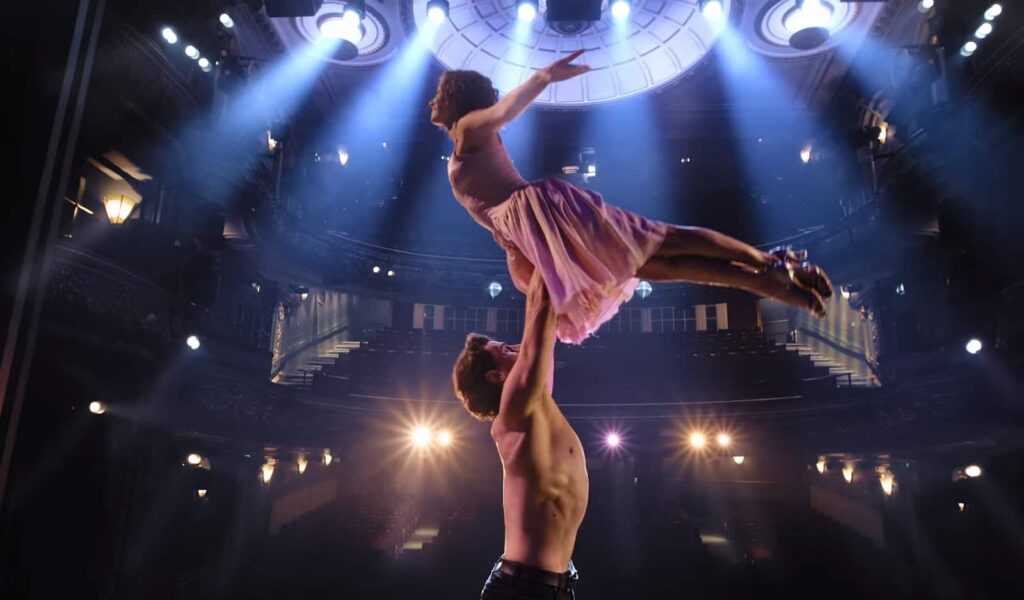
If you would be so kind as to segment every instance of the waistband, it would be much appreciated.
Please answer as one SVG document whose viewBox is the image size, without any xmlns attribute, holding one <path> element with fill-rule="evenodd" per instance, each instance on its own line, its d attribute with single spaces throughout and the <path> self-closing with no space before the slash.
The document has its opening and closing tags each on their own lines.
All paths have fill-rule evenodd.
<svg viewBox="0 0 1024 600">
<path fill-rule="evenodd" d="M 570 559 L 567 572 L 559 573 L 544 570 L 530 565 L 508 560 L 503 557 L 494 565 L 494 570 L 509 576 L 514 580 L 521 579 L 550 586 L 556 588 L 560 591 L 572 591 L 580 578 L 576 569 Z"/>
</svg>

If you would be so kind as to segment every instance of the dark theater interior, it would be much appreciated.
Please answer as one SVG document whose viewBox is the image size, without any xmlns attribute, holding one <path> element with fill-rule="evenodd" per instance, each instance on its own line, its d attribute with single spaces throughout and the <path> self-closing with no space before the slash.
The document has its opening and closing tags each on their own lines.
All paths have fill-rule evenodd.
<svg viewBox="0 0 1024 600">
<path fill-rule="evenodd" d="M 1024 2 L 975 0 L 16 0 L 0 6 L 8 144 L 0 310 L 0 599 L 148 600 L 879 599 L 1020 599 L 1024 590 Z M 771 266 L 715 261 L 748 277 L 783 282 L 768 291 L 708 279 L 646 275 L 674 236 L 711 231 L 737 239 Z M 499 391 L 491 421 L 474 418 L 459 374 L 474 333 L 518 362 L 509 369 L 485 349 L 481 376 Z M 589 251 L 632 266 L 596 288 L 569 293 Z M 465 202 L 467 176 L 481 195 L 511 173 L 523 184 L 481 213 Z M 626 253 L 603 238 L 623 214 L 636 216 Z M 575 312 L 608 301 L 577 339 L 565 336 Z M 468 109 L 467 72 L 486 81 L 487 104 Z M 501 228 L 526 218 L 530 244 Z M 529 389 L 531 411 L 515 418 L 519 389 Z M 795 304 L 793 294 L 821 302 L 820 314 Z M 639 227 L 658 240 L 641 256 Z M 581 223 L 552 232 L 547 224 L 572 217 Z"/>
</svg>

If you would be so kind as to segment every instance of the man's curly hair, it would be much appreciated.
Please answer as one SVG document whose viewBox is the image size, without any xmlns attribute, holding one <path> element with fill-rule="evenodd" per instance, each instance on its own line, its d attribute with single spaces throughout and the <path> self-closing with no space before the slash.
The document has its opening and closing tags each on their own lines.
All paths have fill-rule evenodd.
<svg viewBox="0 0 1024 600">
<path fill-rule="evenodd" d="M 492 340 L 485 335 L 470 333 L 466 339 L 465 347 L 456 360 L 452 375 L 453 387 L 456 395 L 470 413 L 479 420 L 484 421 L 494 420 L 499 411 L 503 384 L 489 381 L 485 375 L 490 371 L 498 368 L 497 362 L 491 353 L 486 350 L 485 345 Z"/>
<path fill-rule="evenodd" d="M 493 106 L 498 100 L 498 93 L 489 78 L 475 71 L 467 70 L 454 70 L 445 72 L 441 77 L 441 90 L 445 101 L 451 108 L 451 123 L 444 123 L 449 129 L 462 117 L 472 111 Z"/>
</svg>

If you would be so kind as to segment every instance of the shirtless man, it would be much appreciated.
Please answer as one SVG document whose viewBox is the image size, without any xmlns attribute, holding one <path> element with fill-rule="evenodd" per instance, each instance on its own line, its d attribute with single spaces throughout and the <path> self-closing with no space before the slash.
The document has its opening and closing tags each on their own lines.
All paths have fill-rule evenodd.
<svg viewBox="0 0 1024 600">
<path fill-rule="evenodd" d="M 453 383 L 457 396 L 476 419 L 493 422 L 490 430 L 503 465 L 504 552 L 484 585 L 480 600 L 549 599 L 574 599 L 577 574 L 571 560 L 577 533 L 587 507 L 589 484 L 583 450 L 580 440 L 552 398 L 555 333 L 555 319 L 546 288 L 537 270 L 531 279 L 527 297 L 524 334 L 520 345 L 512 346 L 479 334 L 470 334 L 454 368 Z"/>
</svg>

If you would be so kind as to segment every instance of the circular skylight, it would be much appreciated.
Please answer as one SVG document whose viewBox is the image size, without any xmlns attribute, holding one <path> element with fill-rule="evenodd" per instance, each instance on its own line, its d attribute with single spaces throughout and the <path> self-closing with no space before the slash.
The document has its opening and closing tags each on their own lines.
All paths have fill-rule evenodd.
<svg viewBox="0 0 1024 600">
<path fill-rule="evenodd" d="M 701 14 L 694 0 L 635 0 L 627 19 L 613 19 L 606 2 L 599 22 L 549 24 L 544 17 L 546 3 L 541 2 L 541 13 L 532 23 L 518 20 L 515 0 L 452 0 L 447 21 L 439 25 L 430 24 L 426 15 L 426 0 L 413 0 L 413 15 L 418 29 L 436 29 L 429 42 L 432 50 L 445 69 L 472 69 L 490 77 L 500 92 L 505 94 L 536 70 L 573 51 L 584 48 L 588 51 L 578 60 L 594 69 L 583 76 L 549 86 L 536 102 L 551 106 L 585 106 L 650 92 L 674 81 L 697 65 L 714 44 L 733 7 L 732 0 L 723 0 L 725 18 L 713 25 Z"/>
</svg>

